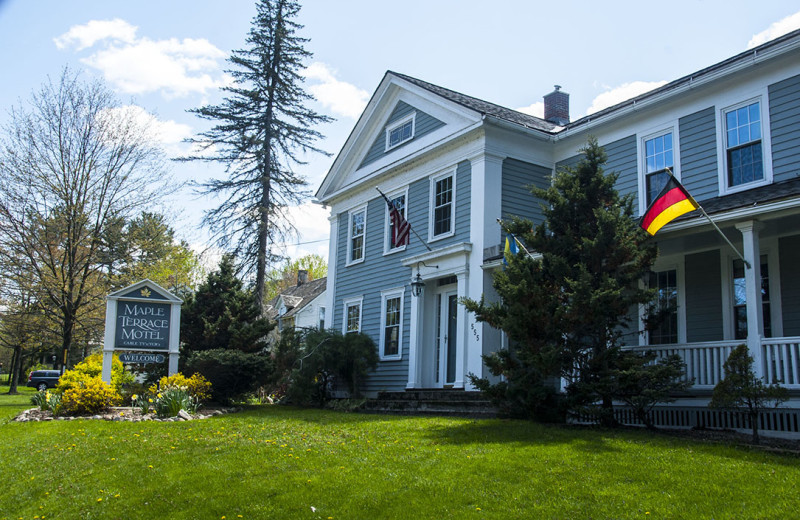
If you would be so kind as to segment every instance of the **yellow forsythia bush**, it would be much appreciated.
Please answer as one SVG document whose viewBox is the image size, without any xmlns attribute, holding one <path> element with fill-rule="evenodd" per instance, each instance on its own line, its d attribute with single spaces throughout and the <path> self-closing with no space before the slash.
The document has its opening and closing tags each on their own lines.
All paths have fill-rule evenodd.
<svg viewBox="0 0 800 520">
<path fill-rule="evenodd" d="M 81 375 L 74 385 L 65 390 L 61 399 L 62 412 L 71 415 L 81 415 L 98 413 L 112 406 L 120 404 L 122 400 L 120 395 L 109 385 L 103 382 L 100 376 L 93 376 Z"/>
<path fill-rule="evenodd" d="M 70 388 L 74 387 L 86 377 L 101 377 L 102 371 L 103 357 L 102 353 L 88 355 L 85 359 L 68 370 L 60 377 L 57 387 L 58 391 L 63 392 Z M 118 394 L 123 384 L 132 382 L 134 378 L 132 374 L 124 370 L 124 365 L 119 359 L 118 355 L 114 354 L 112 361 L 111 385 Z"/>
<path fill-rule="evenodd" d="M 169 387 L 185 387 L 190 396 L 200 401 L 206 401 L 210 398 L 212 385 L 207 379 L 200 374 L 196 373 L 188 378 L 184 375 L 180 373 L 173 374 L 175 375 L 162 377 L 159 381 L 158 386 L 154 384 L 150 386 L 149 391 L 151 394 L 156 395 L 159 388 L 163 389 Z"/>
</svg>

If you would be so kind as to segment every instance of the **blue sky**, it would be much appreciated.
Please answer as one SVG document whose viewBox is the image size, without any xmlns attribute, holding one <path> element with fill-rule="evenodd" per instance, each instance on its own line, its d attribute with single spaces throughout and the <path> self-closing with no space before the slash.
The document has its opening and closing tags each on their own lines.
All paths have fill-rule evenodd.
<svg viewBox="0 0 800 520">
<path fill-rule="evenodd" d="M 333 153 L 339 152 L 358 116 L 386 70 L 393 70 L 499 104 L 541 115 L 541 98 L 558 84 L 571 95 L 571 117 L 575 119 L 722 60 L 800 26 L 800 8 L 796 1 L 682 0 L 667 2 L 615 1 L 534 1 L 409 0 L 399 3 L 359 0 L 313 0 L 304 2 L 299 19 L 314 57 L 307 65 L 307 87 L 318 99 L 313 108 L 338 120 L 319 129 L 327 136 L 321 147 Z M 187 151 L 181 141 L 207 126 L 185 110 L 220 101 L 219 86 L 226 83 L 225 60 L 231 50 L 242 47 L 255 9 L 251 0 L 178 0 L 110 2 L 106 0 L 0 0 L 0 123 L 7 121 L 7 109 L 25 99 L 49 76 L 57 77 L 65 65 L 84 71 L 87 78 L 102 77 L 123 103 L 133 103 L 152 115 L 168 155 L 175 156 Z M 288 255 L 297 256 L 311 252 L 327 255 L 328 216 L 321 207 L 308 203 L 292 212 L 301 235 L 285 248 Z M 203 210 L 214 202 L 186 190 L 169 203 L 179 235 L 199 247 L 207 239 L 199 224 Z M 175 178 L 203 180 L 223 174 L 221 166 L 177 163 L 172 167 Z M 315 191 L 334 159 L 319 156 L 301 170 Z"/>
</svg>

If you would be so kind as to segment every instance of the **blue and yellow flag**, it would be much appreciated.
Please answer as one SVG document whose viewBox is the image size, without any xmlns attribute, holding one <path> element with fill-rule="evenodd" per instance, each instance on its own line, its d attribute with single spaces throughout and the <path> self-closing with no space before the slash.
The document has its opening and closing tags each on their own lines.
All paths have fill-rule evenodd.
<svg viewBox="0 0 800 520">
<path fill-rule="evenodd" d="M 516 255 L 518 252 L 518 248 L 516 239 L 513 234 L 507 234 L 505 239 L 504 254 L 503 261 L 504 265 L 508 265 L 507 256 L 510 255 Z"/>
</svg>

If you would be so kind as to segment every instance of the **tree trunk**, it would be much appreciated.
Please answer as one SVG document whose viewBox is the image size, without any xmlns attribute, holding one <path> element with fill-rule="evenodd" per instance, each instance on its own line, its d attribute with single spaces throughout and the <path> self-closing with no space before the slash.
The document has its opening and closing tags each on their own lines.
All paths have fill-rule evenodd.
<svg viewBox="0 0 800 520">
<path fill-rule="evenodd" d="M 752 443 L 756 445 L 760 444 L 760 437 L 758 431 L 758 425 L 759 413 L 757 412 L 751 413 L 750 414 L 751 425 L 752 431 Z"/>
<path fill-rule="evenodd" d="M 19 373 L 21 369 L 22 345 L 14 346 L 14 352 L 13 352 L 11 365 L 9 373 L 9 389 L 8 394 L 14 395 L 18 394 L 18 389 Z"/>
</svg>

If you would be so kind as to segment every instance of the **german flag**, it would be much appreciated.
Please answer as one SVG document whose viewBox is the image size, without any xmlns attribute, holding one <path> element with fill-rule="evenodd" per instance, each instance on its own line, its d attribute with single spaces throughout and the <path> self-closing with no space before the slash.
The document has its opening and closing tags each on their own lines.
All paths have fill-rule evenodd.
<svg viewBox="0 0 800 520">
<path fill-rule="evenodd" d="M 668 182 L 656 198 L 651 204 L 641 219 L 640 224 L 642 228 L 652 235 L 653 235 L 665 225 L 680 216 L 699 208 L 699 205 L 682 185 L 670 174 Z"/>
</svg>

